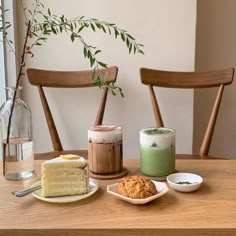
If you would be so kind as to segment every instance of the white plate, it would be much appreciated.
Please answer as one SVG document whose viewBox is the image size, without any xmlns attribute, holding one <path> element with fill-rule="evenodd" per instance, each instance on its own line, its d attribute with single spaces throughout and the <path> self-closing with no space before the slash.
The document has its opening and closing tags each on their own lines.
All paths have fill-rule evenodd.
<svg viewBox="0 0 236 236">
<path fill-rule="evenodd" d="M 87 198 L 95 193 L 98 189 L 99 188 L 98 183 L 96 180 L 89 178 L 89 192 L 85 194 L 69 196 L 54 197 L 50 197 L 46 198 L 47 197 L 42 197 L 41 194 L 42 189 L 35 191 L 31 194 L 36 198 L 43 201 L 53 203 L 67 203 L 81 200 Z M 33 187 L 41 184 L 41 181 L 39 181 L 39 182 L 37 182 L 30 187 Z"/>
<path fill-rule="evenodd" d="M 144 204 L 149 202 L 160 197 L 166 193 L 167 193 L 169 189 L 168 188 L 166 184 L 161 182 L 155 181 L 152 180 L 152 181 L 155 185 L 158 192 L 158 193 L 150 197 L 142 199 L 133 199 L 122 195 L 118 193 L 117 193 L 116 189 L 117 190 L 118 183 L 110 185 L 107 186 L 107 192 L 112 195 L 120 199 L 128 202 L 134 204 Z"/>
</svg>

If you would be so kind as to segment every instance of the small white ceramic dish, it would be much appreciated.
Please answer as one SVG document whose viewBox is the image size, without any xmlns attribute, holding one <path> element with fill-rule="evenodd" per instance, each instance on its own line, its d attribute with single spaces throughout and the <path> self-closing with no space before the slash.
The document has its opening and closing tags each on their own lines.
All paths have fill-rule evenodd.
<svg viewBox="0 0 236 236">
<path fill-rule="evenodd" d="M 42 197 L 41 194 L 42 189 L 37 190 L 32 193 L 33 196 L 38 199 L 42 201 L 53 203 L 66 203 L 78 201 L 89 197 L 95 193 L 98 190 L 99 186 L 97 181 L 93 179 L 89 178 L 89 192 L 85 194 L 69 196 L 54 197 L 50 197 L 46 198 L 47 197 Z M 41 181 L 39 181 L 39 182 L 37 182 L 30 187 L 33 187 L 41 184 Z"/>
<path fill-rule="evenodd" d="M 133 199 L 122 195 L 118 193 L 117 194 L 117 189 L 118 183 L 117 183 L 110 185 L 107 186 L 107 192 L 115 197 L 133 204 L 144 204 L 149 202 L 162 196 L 169 191 L 168 186 L 164 183 L 156 181 L 152 181 L 155 185 L 158 192 L 158 193 L 150 197 L 143 199 Z"/>
<path fill-rule="evenodd" d="M 203 179 L 201 176 L 195 174 L 189 173 L 175 173 L 168 176 L 167 177 L 167 181 L 169 185 L 169 186 L 178 191 L 183 192 L 191 192 L 197 190 L 202 185 Z"/>
</svg>

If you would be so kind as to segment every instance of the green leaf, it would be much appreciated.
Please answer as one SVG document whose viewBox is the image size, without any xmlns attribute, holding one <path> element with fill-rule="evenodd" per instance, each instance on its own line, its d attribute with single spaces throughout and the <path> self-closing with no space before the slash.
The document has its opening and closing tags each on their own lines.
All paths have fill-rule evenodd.
<svg viewBox="0 0 236 236">
<path fill-rule="evenodd" d="M 74 27 L 73 29 L 73 24 L 71 22 L 70 27 L 71 31 L 73 31 Z"/>
<path fill-rule="evenodd" d="M 50 35 L 51 31 L 52 30 L 44 30 L 43 33 L 45 35 Z"/>
<path fill-rule="evenodd" d="M 52 24 L 51 26 L 51 31 L 55 34 L 57 34 L 56 30 Z"/>
<path fill-rule="evenodd" d="M 130 44 L 129 49 L 129 55 L 131 53 L 132 49 L 132 44 Z"/>
<path fill-rule="evenodd" d="M 97 22 L 95 22 L 95 23 L 97 27 L 97 28 L 101 29 L 101 24 Z"/>
<path fill-rule="evenodd" d="M 88 52 L 87 54 L 87 50 L 85 46 L 83 50 L 84 56 L 86 59 Z"/>
<path fill-rule="evenodd" d="M 107 68 L 107 64 L 106 64 L 102 62 L 98 61 L 98 64 L 103 67 L 106 68 Z"/>
<path fill-rule="evenodd" d="M 101 52 L 101 50 L 96 50 L 94 54 L 95 55 Z"/>
<path fill-rule="evenodd" d="M 51 16 L 51 12 L 49 8 L 48 9 L 48 15 Z"/>
<path fill-rule="evenodd" d="M 119 88 L 119 90 L 121 97 L 124 97 L 124 94 L 121 88 Z"/>
<path fill-rule="evenodd" d="M 95 31 L 95 27 L 91 22 L 90 25 L 93 31 L 95 32 L 96 30 Z"/>
<path fill-rule="evenodd" d="M 87 27 L 89 27 L 89 24 L 85 22 L 84 21 L 84 26 Z"/>
<path fill-rule="evenodd" d="M 32 32 L 32 35 L 36 37 L 39 37 L 37 36 L 39 35 L 34 32 Z"/>
<path fill-rule="evenodd" d="M 95 62 L 95 58 L 91 56 L 90 59 L 90 67 L 94 67 L 93 66 Z"/>
<path fill-rule="evenodd" d="M 144 55 L 144 52 L 143 51 L 139 49 L 138 52 Z"/>
<path fill-rule="evenodd" d="M 5 28 L 5 30 L 11 27 L 11 25 L 7 25 Z"/>
<path fill-rule="evenodd" d="M 133 40 L 136 40 L 129 34 L 126 35 Z"/>
<path fill-rule="evenodd" d="M 38 40 L 41 40 L 46 41 L 48 39 L 46 37 L 42 37 Z"/>
<path fill-rule="evenodd" d="M 103 78 L 103 80 L 106 84 L 108 77 L 108 72 L 105 72 Z"/>
<path fill-rule="evenodd" d="M 118 35 L 119 37 L 119 33 L 118 30 L 114 28 L 115 33 L 115 37 L 116 39 Z"/>
<path fill-rule="evenodd" d="M 104 33 L 106 33 L 106 32 L 105 28 L 102 24 L 101 27 Z"/>
<path fill-rule="evenodd" d="M 91 55 L 91 51 L 89 49 L 88 52 L 88 56 L 87 56 L 90 60 Z"/>
<path fill-rule="evenodd" d="M 48 20 L 48 16 L 44 15 L 42 16 L 47 20 Z"/>
<path fill-rule="evenodd" d="M 130 44 L 129 40 L 130 39 L 126 38 L 126 44 L 129 49 Z"/>
<path fill-rule="evenodd" d="M 78 34 L 83 30 L 85 26 L 84 25 L 80 27 L 78 31 Z"/>
<path fill-rule="evenodd" d="M 116 92 L 113 90 L 111 90 L 113 96 L 116 96 Z"/>
<path fill-rule="evenodd" d="M 75 38 L 76 35 L 73 33 L 71 35 L 71 41 L 74 42 Z"/>
<path fill-rule="evenodd" d="M 121 38 L 125 43 L 125 36 L 123 32 L 121 32 Z"/>
<path fill-rule="evenodd" d="M 92 75 L 92 80 L 96 79 L 95 78 L 96 73 L 96 69 L 94 69 Z"/>
</svg>

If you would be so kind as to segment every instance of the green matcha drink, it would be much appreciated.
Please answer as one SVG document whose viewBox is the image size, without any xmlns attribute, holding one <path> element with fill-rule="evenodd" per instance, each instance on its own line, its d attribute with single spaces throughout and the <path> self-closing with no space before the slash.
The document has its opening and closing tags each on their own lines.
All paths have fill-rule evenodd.
<svg viewBox="0 0 236 236">
<path fill-rule="evenodd" d="M 175 171 L 175 132 L 173 129 L 165 128 L 148 128 L 140 130 L 140 168 L 143 174 L 151 176 L 165 176 L 170 174 Z"/>
</svg>

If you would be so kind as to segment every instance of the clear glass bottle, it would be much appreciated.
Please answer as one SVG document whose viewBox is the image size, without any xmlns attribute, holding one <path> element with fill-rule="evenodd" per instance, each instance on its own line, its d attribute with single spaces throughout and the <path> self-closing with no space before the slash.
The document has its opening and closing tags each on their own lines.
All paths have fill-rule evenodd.
<svg viewBox="0 0 236 236">
<path fill-rule="evenodd" d="M 20 180 L 28 178 L 34 176 L 34 154 L 33 149 L 32 130 L 32 126 L 31 113 L 30 108 L 26 105 L 24 101 L 20 99 L 20 91 L 22 87 L 18 88 L 10 126 L 9 139 L 7 143 L 7 133 L 8 125 L 11 109 L 13 103 L 13 99 L 14 93 L 16 89 L 13 87 L 7 87 L 8 100 L 1 106 L 0 111 L 0 131 L 2 151 L 3 167 L 3 173 L 6 179 L 13 180 Z"/>
</svg>

